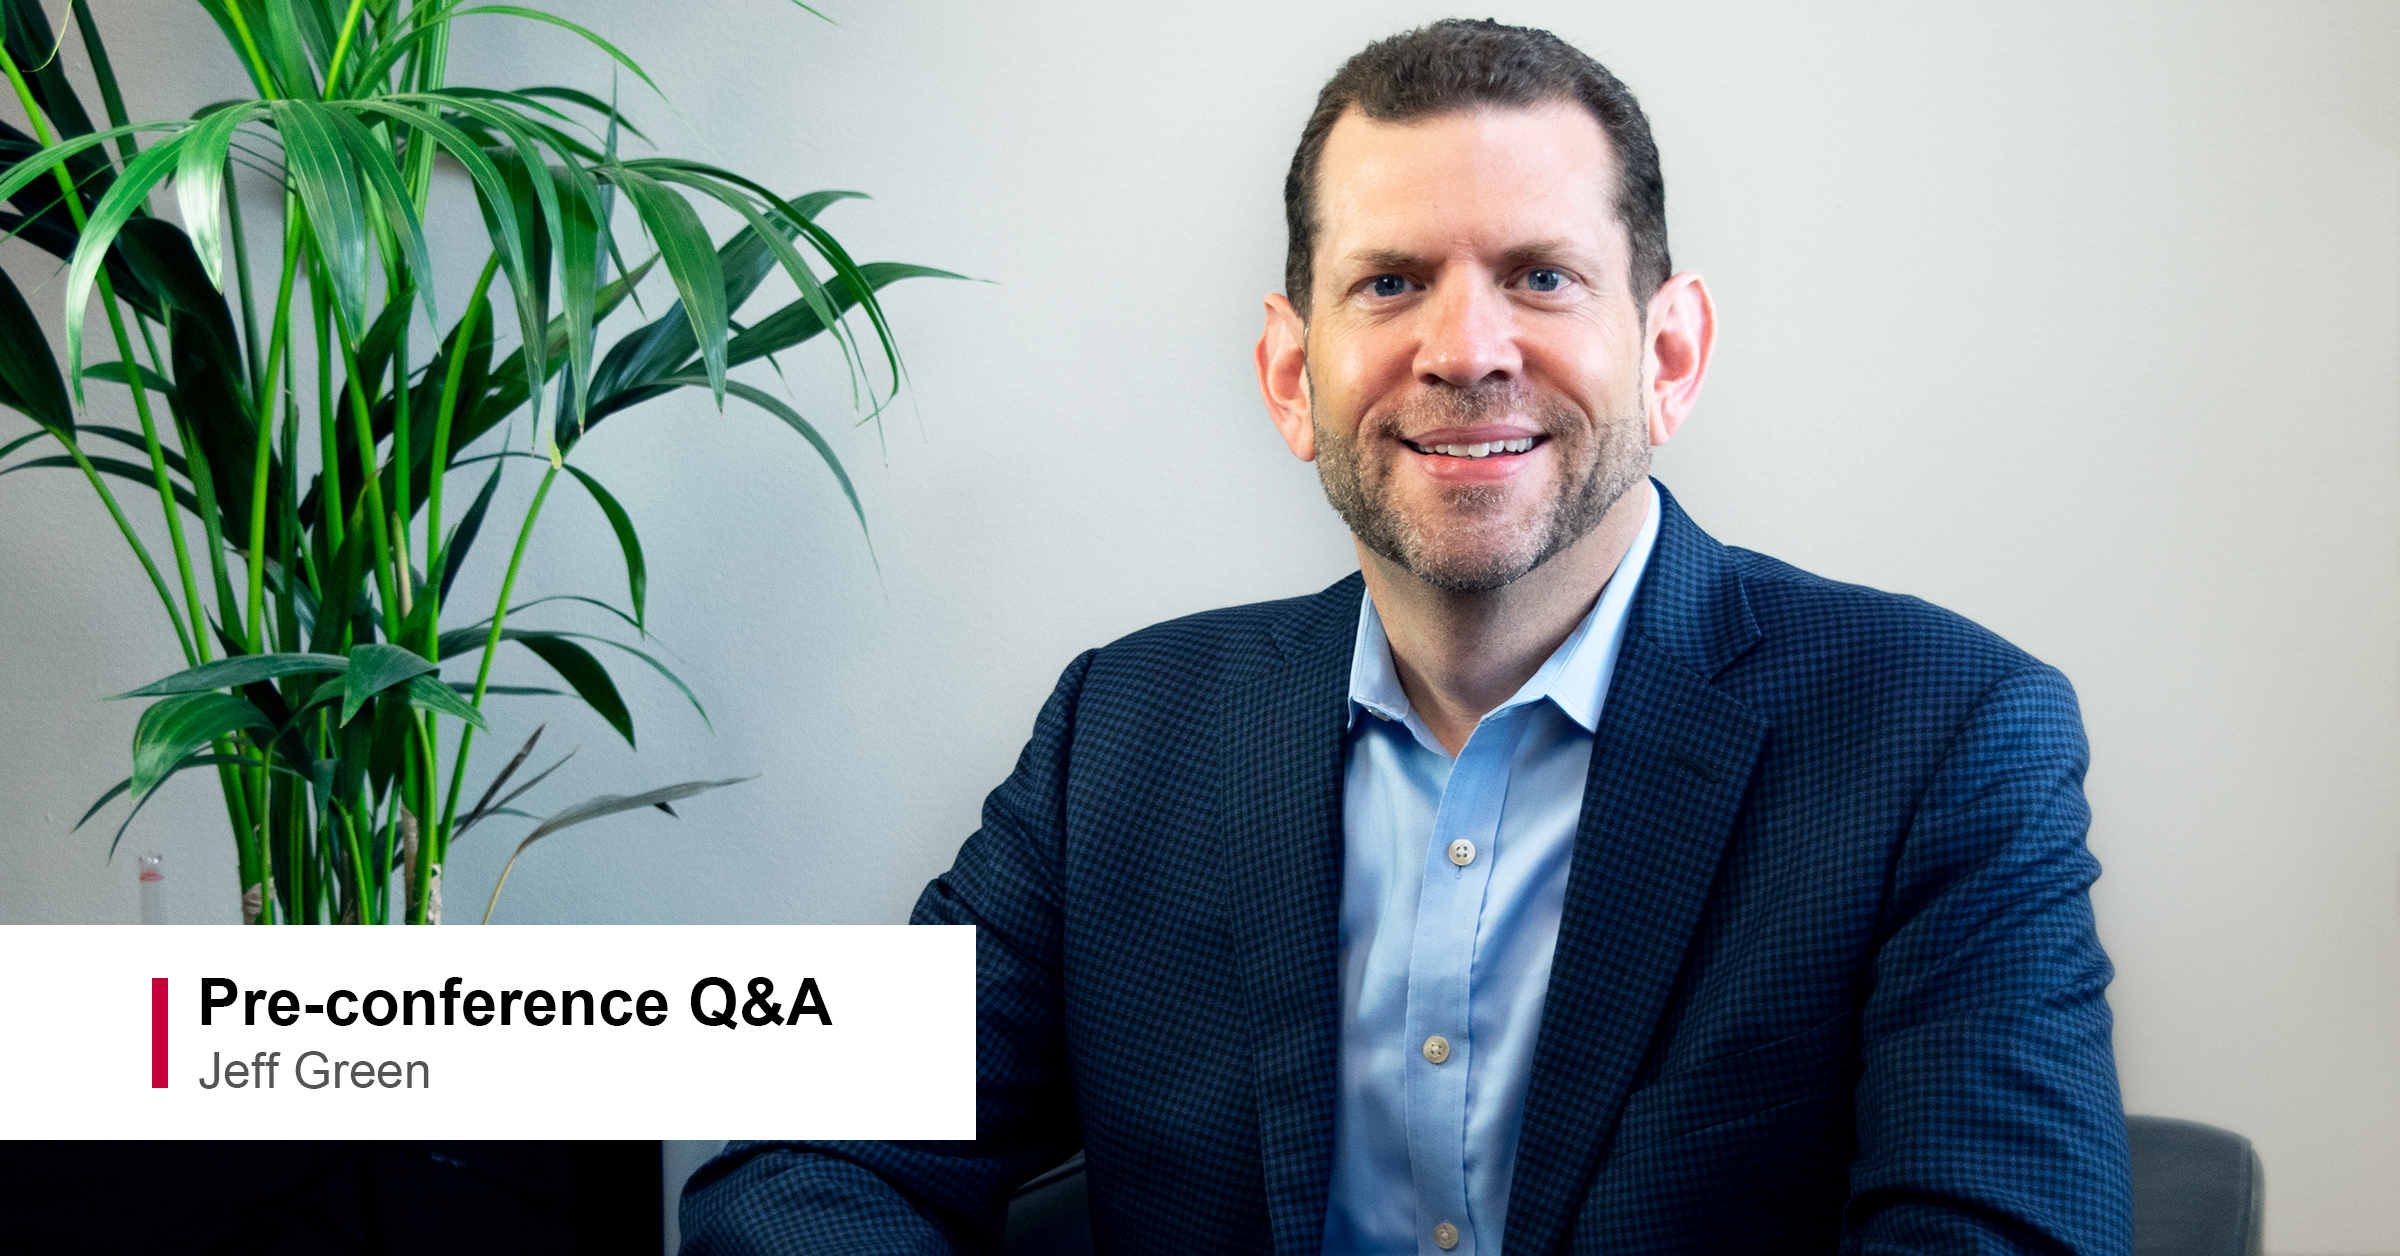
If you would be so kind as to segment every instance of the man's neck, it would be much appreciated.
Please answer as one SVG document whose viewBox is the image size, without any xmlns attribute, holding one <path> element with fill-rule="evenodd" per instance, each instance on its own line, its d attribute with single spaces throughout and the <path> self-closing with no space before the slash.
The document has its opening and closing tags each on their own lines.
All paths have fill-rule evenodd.
<svg viewBox="0 0 2400 1256">
<path fill-rule="evenodd" d="M 1623 494 L 1591 532 L 1517 581 L 1484 593 L 1452 593 L 1432 587 L 1389 560 L 1360 545 L 1361 570 L 1388 638 L 1398 679 L 1417 716 L 1453 756 L 1459 753 L 1482 717 L 1513 696 L 1591 611 L 1601 592 L 1639 534 L 1652 498 L 1646 484 Z"/>
</svg>

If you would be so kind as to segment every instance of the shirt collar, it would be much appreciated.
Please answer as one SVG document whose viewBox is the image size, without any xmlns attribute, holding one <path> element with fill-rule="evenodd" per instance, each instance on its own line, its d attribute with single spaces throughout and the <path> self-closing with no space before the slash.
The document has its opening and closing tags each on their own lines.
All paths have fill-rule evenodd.
<svg viewBox="0 0 2400 1256">
<path fill-rule="evenodd" d="M 1648 503 L 1643 525 L 1592 609 L 1519 691 L 1486 718 L 1547 698 L 1588 734 L 1596 731 L 1628 611 L 1657 539 L 1661 506 L 1655 485 L 1645 481 Z M 1372 597 L 1364 594 L 1355 640 L 1349 694 L 1351 727 L 1355 727 L 1360 711 L 1414 727 L 1415 715 L 1399 681 L 1386 634 Z"/>
</svg>

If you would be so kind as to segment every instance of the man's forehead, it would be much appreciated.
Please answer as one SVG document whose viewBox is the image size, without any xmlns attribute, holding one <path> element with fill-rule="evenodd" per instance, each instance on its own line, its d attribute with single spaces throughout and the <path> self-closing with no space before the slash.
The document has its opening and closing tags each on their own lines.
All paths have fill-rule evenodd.
<svg viewBox="0 0 2400 1256">
<path fill-rule="evenodd" d="M 1615 155 L 1597 120 L 1578 101 L 1558 100 L 1527 106 L 1487 106 L 1407 120 L 1375 120 L 1353 105 L 1330 130 L 1317 173 L 1319 251 L 1339 263 L 1405 262 L 1471 234 L 1479 244 L 1533 261 L 1564 248 L 1604 247 L 1621 240 L 1611 193 L 1616 183 Z"/>
</svg>

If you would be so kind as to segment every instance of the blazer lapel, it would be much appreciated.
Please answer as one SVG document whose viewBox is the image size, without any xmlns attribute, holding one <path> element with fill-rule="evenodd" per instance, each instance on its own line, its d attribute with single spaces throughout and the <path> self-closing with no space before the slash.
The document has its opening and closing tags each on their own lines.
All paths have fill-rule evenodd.
<svg viewBox="0 0 2400 1256">
<path fill-rule="evenodd" d="M 1226 882 L 1226 895 L 1245 978 L 1267 1203 L 1277 1253 L 1314 1253 L 1321 1243 L 1331 1175 L 1339 1010 L 1338 936 L 1342 850 L 1343 750 L 1351 656 L 1363 583 L 1355 576 L 1293 606 L 1272 629 L 1280 656 L 1256 674 L 1229 685 L 1222 719 L 1224 835 L 1230 849 L 1248 853 Z"/>
<path fill-rule="evenodd" d="M 1556 1249 L 1609 1138 L 1681 967 L 1768 728 L 1764 718 L 1709 683 L 1759 636 L 1724 549 L 1690 522 L 1661 488 L 1662 516 L 1657 546 L 1629 619 L 1595 742 L 1518 1146 L 1505 1237 L 1507 1253 L 1543 1253 Z"/>
</svg>

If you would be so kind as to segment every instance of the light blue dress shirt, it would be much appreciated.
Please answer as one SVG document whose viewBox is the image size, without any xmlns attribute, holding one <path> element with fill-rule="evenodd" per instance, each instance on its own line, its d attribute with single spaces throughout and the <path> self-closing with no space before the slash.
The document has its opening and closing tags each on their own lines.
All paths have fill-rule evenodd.
<svg viewBox="0 0 2400 1256">
<path fill-rule="evenodd" d="M 1630 604 L 1655 542 L 1660 508 L 1655 488 L 1648 487 L 1646 522 L 1587 617 L 1516 694 L 1481 720 L 1454 761 L 1409 705 L 1372 598 L 1363 600 L 1352 665 L 1344 805 L 1344 861 L 1339 934 L 1342 998 L 1334 1161 L 1324 1246 L 1327 1256 L 1499 1256 L 1522 1117 L 1593 742 Z M 1438 1035 L 1448 1051 L 1426 1049 Z"/>
</svg>

